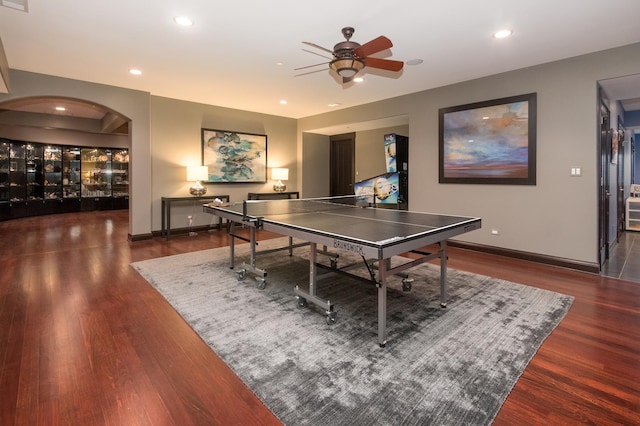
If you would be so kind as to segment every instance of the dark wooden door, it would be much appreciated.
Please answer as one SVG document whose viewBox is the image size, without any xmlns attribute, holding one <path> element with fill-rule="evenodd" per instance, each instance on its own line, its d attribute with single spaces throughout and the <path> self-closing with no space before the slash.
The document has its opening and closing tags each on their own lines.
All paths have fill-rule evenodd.
<svg viewBox="0 0 640 426">
<path fill-rule="evenodd" d="M 330 137 L 330 195 L 334 196 L 349 195 L 354 194 L 355 172 L 355 133 L 336 135 Z"/>
<path fill-rule="evenodd" d="M 635 165 L 636 157 L 636 151 L 635 140 L 633 136 L 633 132 L 631 132 L 630 143 L 630 169 L 631 183 L 640 183 L 640 179 L 636 179 L 636 163 Z"/>
<path fill-rule="evenodd" d="M 609 186 L 609 170 L 611 143 L 610 114 L 609 110 L 602 102 L 600 110 L 601 121 L 600 152 L 600 168 L 599 172 L 600 176 L 599 201 L 599 255 L 600 267 L 604 264 L 609 256 L 609 247 L 608 243 L 609 239 L 609 217 L 610 213 L 609 202 L 610 195 Z"/>
</svg>

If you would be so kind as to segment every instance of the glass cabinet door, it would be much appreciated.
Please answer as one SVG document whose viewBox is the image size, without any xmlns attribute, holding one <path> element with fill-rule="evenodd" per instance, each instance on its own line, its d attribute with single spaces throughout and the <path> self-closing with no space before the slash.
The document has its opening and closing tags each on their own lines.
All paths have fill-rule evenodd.
<svg viewBox="0 0 640 426">
<path fill-rule="evenodd" d="M 13 143 L 12 141 L 10 149 L 9 177 L 10 185 L 10 202 L 20 202 L 26 200 L 26 178 L 25 155 L 25 145 L 21 143 Z"/>
<path fill-rule="evenodd" d="M 62 195 L 62 149 L 58 146 L 45 146 L 43 155 L 44 171 L 44 199 L 60 199 Z"/>
<path fill-rule="evenodd" d="M 112 180 L 113 197 L 125 197 L 129 195 L 129 157 L 127 148 L 122 150 L 112 150 L 111 154 Z"/>
<path fill-rule="evenodd" d="M 10 155 L 11 145 L 9 141 L 0 139 L 0 203 L 8 203 L 10 200 L 10 182 L 9 178 L 10 162 Z"/>
<path fill-rule="evenodd" d="M 26 144 L 26 169 L 27 191 L 28 200 L 44 200 L 44 178 L 43 155 L 43 150 L 42 146 L 31 144 Z"/>
<path fill-rule="evenodd" d="M 107 197 L 111 196 L 110 161 L 110 151 L 106 149 L 87 149 L 83 148 L 81 151 L 81 174 L 82 178 L 81 191 L 81 197 Z"/>
<path fill-rule="evenodd" d="M 81 173 L 81 152 L 80 148 L 74 147 L 63 147 L 62 164 L 62 178 L 63 198 L 80 198 Z"/>
</svg>

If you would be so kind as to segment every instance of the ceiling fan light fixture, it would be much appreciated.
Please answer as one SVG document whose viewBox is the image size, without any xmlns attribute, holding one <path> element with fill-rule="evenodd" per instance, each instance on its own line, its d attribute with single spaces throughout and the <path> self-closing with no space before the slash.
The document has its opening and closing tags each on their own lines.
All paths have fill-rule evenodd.
<svg viewBox="0 0 640 426">
<path fill-rule="evenodd" d="M 365 63 L 361 59 L 355 58 L 339 58 L 330 62 L 330 68 L 334 71 L 340 76 L 345 78 L 349 78 L 355 76 L 359 72 L 365 67 Z"/>
</svg>

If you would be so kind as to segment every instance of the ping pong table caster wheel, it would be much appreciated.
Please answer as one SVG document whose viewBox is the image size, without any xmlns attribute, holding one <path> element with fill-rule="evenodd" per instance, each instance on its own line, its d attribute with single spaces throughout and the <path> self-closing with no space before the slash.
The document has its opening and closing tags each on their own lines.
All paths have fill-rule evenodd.
<svg viewBox="0 0 640 426">
<path fill-rule="evenodd" d="M 411 292 L 413 279 L 409 278 L 403 278 L 402 281 L 402 290 L 405 292 L 409 292 L 410 290 Z"/>
<path fill-rule="evenodd" d="M 242 270 L 236 272 L 237 276 L 237 278 L 239 281 L 243 281 L 246 277 L 246 270 L 242 269 Z"/>
<path fill-rule="evenodd" d="M 257 286 L 258 289 L 263 290 L 265 289 L 266 285 L 266 280 L 259 280 Z"/>
<path fill-rule="evenodd" d="M 337 319 L 337 313 L 332 311 L 327 313 L 326 320 L 327 325 L 332 325 L 336 323 Z"/>
<path fill-rule="evenodd" d="M 302 309 L 308 307 L 308 303 L 306 299 L 302 297 L 298 296 L 297 299 L 297 306 Z"/>
</svg>

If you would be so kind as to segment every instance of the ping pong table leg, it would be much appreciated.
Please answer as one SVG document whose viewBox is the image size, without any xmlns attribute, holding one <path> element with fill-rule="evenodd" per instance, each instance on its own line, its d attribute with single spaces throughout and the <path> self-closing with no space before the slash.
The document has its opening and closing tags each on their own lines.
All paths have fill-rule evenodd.
<svg viewBox="0 0 640 426">
<path fill-rule="evenodd" d="M 253 225 L 251 228 L 250 226 L 250 267 L 255 269 L 256 265 L 256 229 Z"/>
<path fill-rule="evenodd" d="M 447 244 L 446 240 L 439 243 L 440 247 L 440 303 L 441 307 L 446 308 L 447 304 Z"/>
<path fill-rule="evenodd" d="M 337 315 L 330 300 L 322 300 L 317 295 L 317 243 L 310 243 L 309 258 L 309 291 L 306 292 L 297 286 L 294 289 L 299 307 L 303 308 L 308 306 L 308 302 L 310 302 L 317 306 L 325 309 L 326 321 L 328 325 L 333 325 L 337 320 Z"/>
<path fill-rule="evenodd" d="M 235 222 L 231 222 L 228 234 L 230 237 L 230 269 L 234 269 L 235 251 L 235 237 L 234 233 L 235 227 Z"/>
<path fill-rule="evenodd" d="M 378 286 L 378 339 L 380 347 L 386 347 L 386 324 L 387 302 L 387 274 L 389 263 L 388 265 L 389 259 L 378 259 L 378 267 L 380 275 L 380 280 Z"/>
<path fill-rule="evenodd" d="M 317 268 L 316 264 L 317 260 L 317 247 L 316 243 L 310 243 L 309 258 L 310 271 L 309 272 L 309 294 L 314 297 L 318 296 L 317 295 L 317 287 L 316 289 L 317 281 Z"/>
</svg>

